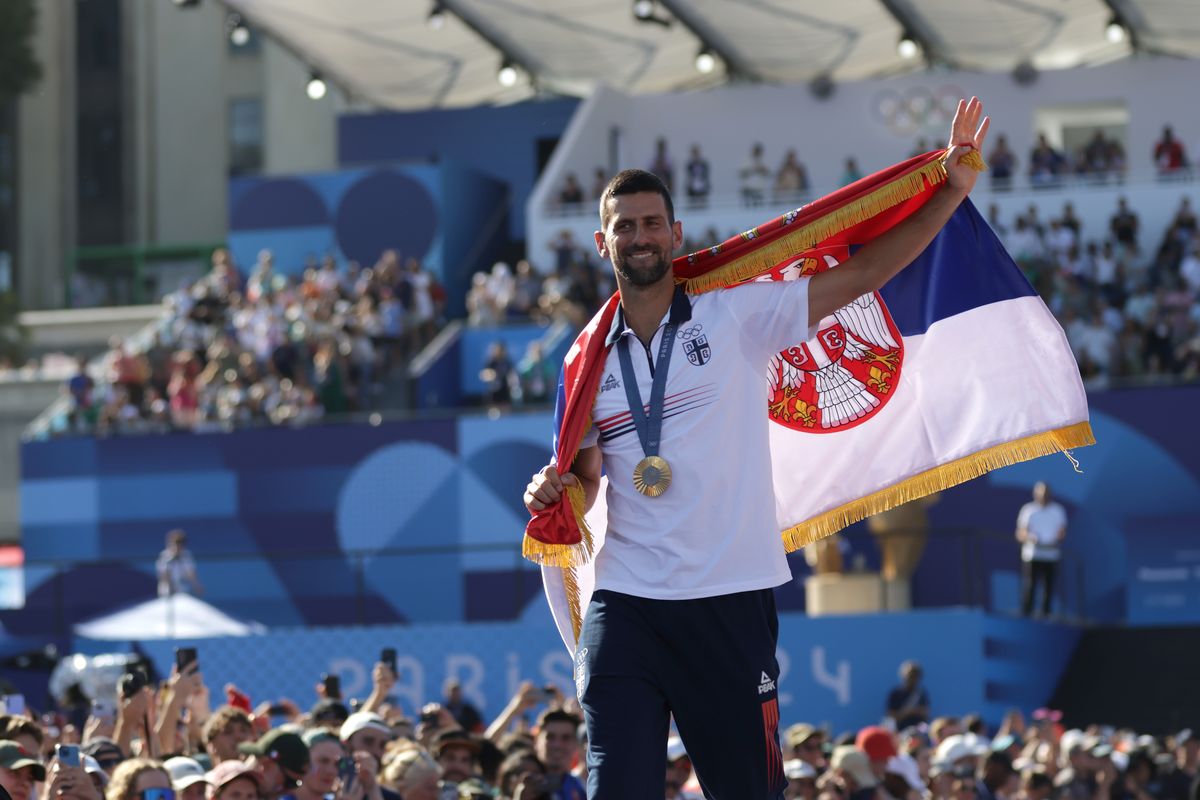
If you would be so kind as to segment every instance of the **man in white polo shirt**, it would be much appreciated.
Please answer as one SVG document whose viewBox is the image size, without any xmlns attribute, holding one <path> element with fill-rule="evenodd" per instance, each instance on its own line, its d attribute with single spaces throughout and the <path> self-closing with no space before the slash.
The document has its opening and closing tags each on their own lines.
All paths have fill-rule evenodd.
<svg viewBox="0 0 1200 800">
<path fill-rule="evenodd" d="M 1023 615 L 1030 616 L 1033 610 L 1036 585 L 1041 583 L 1043 592 L 1041 610 L 1042 616 L 1049 616 L 1058 563 L 1060 559 L 1060 546 L 1066 534 L 1067 516 L 1063 507 L 1052 500 L 1048 486 L 1043 482 L 1038 482 L 1033 489 L 1033 501 L 1027 503 L 1020 509 L 1017 522 L 1016 538 L 1021 544 L 1021 557 L 1023 564 Z"/>
<path fill-rule="evenodd" d="M 601 196 L 597 252 L 613 264 L 622 302 L 605 340 L 608 347 L 589 429 L 569 474 L 548 465 L 532 478 L 523 499 L 532 512 L 559 501 L 565 484 L 581 485 L 589 508 L 597 496 L 602 470 L 608 475 L 606 541 L 595 559 L 595 589 L 584 618 L 575 657 L 584 677 L 579 690 L 588 730 L 588 797 L 592 800 L 638 800 L 664 797 L 666 743 L 672 714 L 706 796 L 720 800 L 778 800 L 787 786 L 778 738 L 778 627 L 773 588 L 792 579 L 776 522 L 767 415 L 762 412 L 767 364 L 774 354 L 811 336 L 816 323 L 864 294 L 875 291 L 923 251 L 973 187 L 977 173 L 958 158 L 982 145 L 987 127 L 978 99 L 960 105 L 953 127 L 947 181 L 920 210 L 866 245 L 836 269 L 785 283 L 753 283 L 692 296 L 676 285 L 670 261 L 684 239 L 668 190 L 655 175 L 628 169 L 614 177 Z"/>
</svg>

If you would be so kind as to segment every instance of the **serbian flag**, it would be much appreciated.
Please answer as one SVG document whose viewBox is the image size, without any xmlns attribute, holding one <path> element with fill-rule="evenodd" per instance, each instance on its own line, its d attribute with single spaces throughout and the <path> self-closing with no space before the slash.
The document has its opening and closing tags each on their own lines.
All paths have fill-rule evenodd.
<svg viewBox="0 0 1200 800">
<path fill-rule="evenodd" d="M 777 520 L 784 547 L 791 552 L 868 516 L 955 485 L 1010 464 L 1094 443 L 1081 379 L 1064 332 L 969 200 L 964 201 L 925 251 L 879 291 L 862 296 L 819 323 L 816 337 L 777 354 L 764 368 L 762 413 L 769 415 Z M 727 289 L 745 281 L 784 281 L 837 268 L 865 244 L 919 209 L 946 179 L 942 150 L 905 161 L 701 252 L 675 259 L 674 274 L 693 293 Z M 592 556 L 604 541 L 603 493 L 586 519 L 582 513 L 582 489 L 574 488 L 563 501 L 535 515 L 527 528 L 522 552 L 542 566 L 548 599 L 565 643 L 572 651 L 593 584 Z M 620 302 L 613 296 L 579 335 L 565 359 L 556 412 L 555 458 L 560 472 L 569 471 L 588 424 L 605 356 L 604 339 Z"/>
</svg>

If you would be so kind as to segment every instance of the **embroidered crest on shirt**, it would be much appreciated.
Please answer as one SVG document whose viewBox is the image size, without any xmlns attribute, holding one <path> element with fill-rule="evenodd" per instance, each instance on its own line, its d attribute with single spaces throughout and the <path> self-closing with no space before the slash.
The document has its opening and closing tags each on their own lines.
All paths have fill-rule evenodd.
<svg viewBox="0 0 1200 800">
<path fill-rule="evenodd" d="M 768 371 L 769 395 L 768 399 L 769 419 L 797 431 L 816 433 L 836 432 L 865 422 L 883 408 L 894 393 L 899 381 L 903 359 L 902 338 L 881 296 L 876 291 L 861 296 L 820 322 L 815 338 L 785 349 L 772 358 Z M 763 278 L 770 280 L 791 280 L 832 269 L 849 257 L 849 249 L 843 245 L 811 251 Z"/>
</svg>

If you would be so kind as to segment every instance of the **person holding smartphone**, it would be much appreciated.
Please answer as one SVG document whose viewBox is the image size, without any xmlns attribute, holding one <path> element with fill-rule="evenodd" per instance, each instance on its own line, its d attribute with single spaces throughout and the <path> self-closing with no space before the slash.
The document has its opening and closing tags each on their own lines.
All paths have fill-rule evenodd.
<svg viewBox="0 0 1200 800">
<path fill-rule="evenodd" d="M 78 745 L 70 744 L 60 744 L 55 746 L 55 755 L 46 774 L 46 778 L 41 797 L 48 800 L 103 800 L 103 794 L 84 767 L 83 758 Z"/>
</svg>

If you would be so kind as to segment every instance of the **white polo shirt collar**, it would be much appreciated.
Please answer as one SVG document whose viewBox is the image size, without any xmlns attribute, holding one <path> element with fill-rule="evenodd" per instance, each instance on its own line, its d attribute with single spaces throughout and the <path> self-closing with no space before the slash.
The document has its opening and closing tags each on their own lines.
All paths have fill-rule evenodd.
<svg viewBox="0 0 1200 800">
<path fill-rule="evenodd" d="M 660 328 L 669 322 L 680 324 L 692 320 L 692 304 L 682 284 L 676 284 L 671 304 L 659 326 Z M 605 341 L 606 347 L 611 347 L 625 334 L 637 335 L 626 324 L 623 313 L 623 307 L 619 306 Z"/>
</svg>

